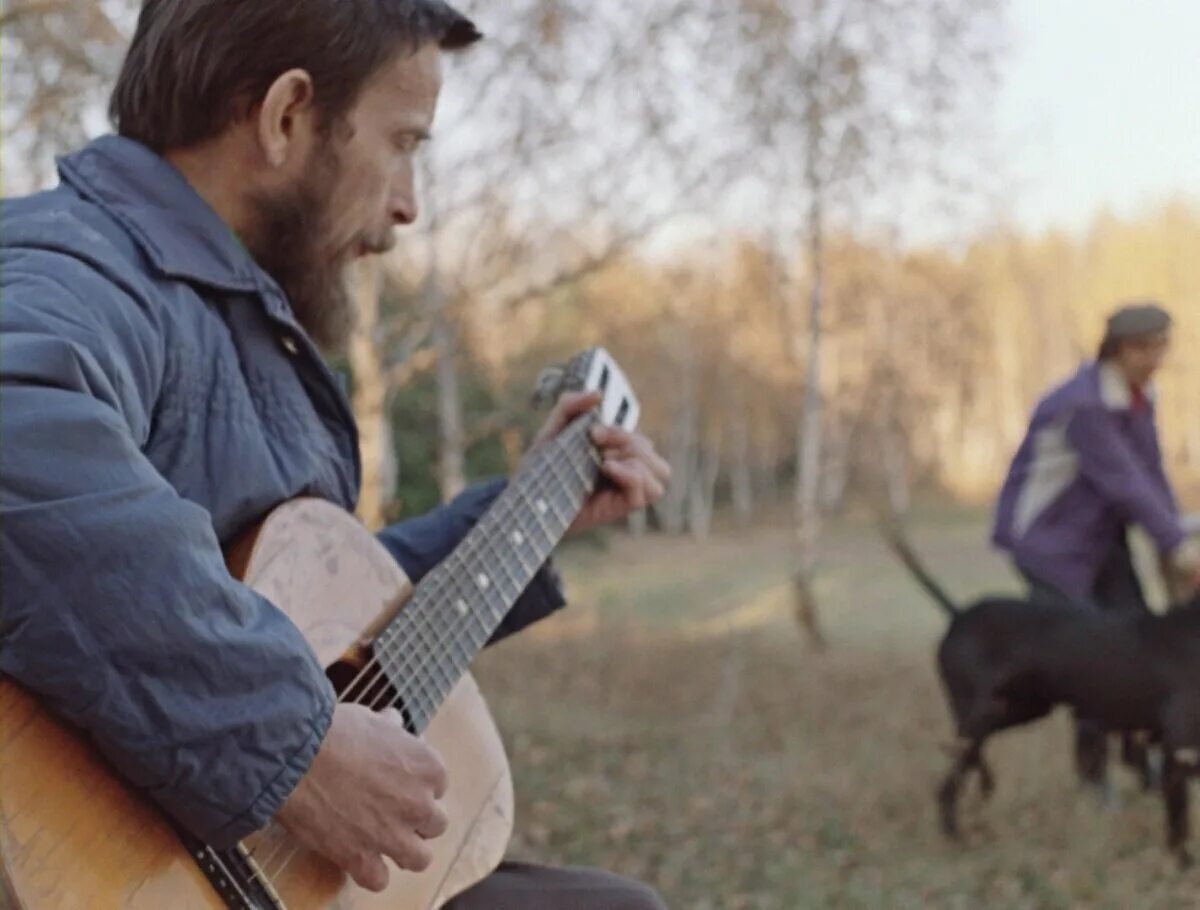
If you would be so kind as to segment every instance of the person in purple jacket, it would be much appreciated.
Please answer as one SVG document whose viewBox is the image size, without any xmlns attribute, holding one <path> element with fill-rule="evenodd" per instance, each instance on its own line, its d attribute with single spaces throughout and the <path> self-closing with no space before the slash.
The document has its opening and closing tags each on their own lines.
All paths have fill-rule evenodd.
<svg viewBox="0 0 1200 910">
<path fill-rule="evenodd" d="M 1150 381 L 1163 362 L 1170 343 L 1171 316 L 1154 301 L 1136 301 L 1111 314 L 1096 362 L 1085 363 L 1076 374 L 1046 395 L 1037 405 L 1026 435 L 1015 456 L 999 498 L 992 541 L 1011 556 L 1035 598 L 1065 600 L 1083 609 L 1150 610 L 1131 557 L 1126 531 L 1135 523 L 1143 528 L 1170 565 L 1196 585 L 1200 583 L 1200 559 L 1186 533 L 1163 463 L 1155 422 L 1155 393 Z M 1076 766 L 1082 779 L 1107 793 L 1107 739 L 1104 731 L 1085 719 L 1077 719 Z"/>
</svg>

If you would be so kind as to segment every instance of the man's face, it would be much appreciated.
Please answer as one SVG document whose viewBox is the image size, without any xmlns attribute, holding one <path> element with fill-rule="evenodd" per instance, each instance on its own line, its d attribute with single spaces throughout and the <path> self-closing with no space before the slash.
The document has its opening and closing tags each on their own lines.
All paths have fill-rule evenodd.
<svg viewBox="0 0 1200 910">
<path fill-rule="evenodd" d="M 247 241 L 258 262 L 280 284 L 300 322 L 321 346 L 335 351 L 343 347 L 353 322 L 345 279 L 345 268 L 358 257 L 385 252 L 395 244 L 394 227 L 416 220 L 415 153 L 431 128 L 441 83 L 439 49 L 431 43 L 412 55 L 401 57 L 382 67 L 365 85 L 353 108 L 323 136 L 316 139 L 300 176 L 288 188 L 254 196 L 257 228 Z"/>
<path fill-rule="evenodd" d="M 415 154 L 421 142 L 429 137 L 441 84 L 440 53 L 435 45 L 428 44 L 416 54 L 389 63 L 368 82 L 347 119 L 350 136 L 338 149 L 341 165 L 334 191 L 329 222 L 330 254 L 343 264 L 362 255 L 384 252 L 393 246 L 395 225 L 412 223 L 418 217 L 415 184 Z"/>
<path fill-rule="evenodd" d="M 1132 385 L 1139 387 L 1145 385 L 1161 367 L 1169 349 L 1170 338 L 1169 332 L 1165 331 L 1142 337 L 1124 340 L 1118 348 L 1117 359 L 1119 366 Z"/>
</svg>

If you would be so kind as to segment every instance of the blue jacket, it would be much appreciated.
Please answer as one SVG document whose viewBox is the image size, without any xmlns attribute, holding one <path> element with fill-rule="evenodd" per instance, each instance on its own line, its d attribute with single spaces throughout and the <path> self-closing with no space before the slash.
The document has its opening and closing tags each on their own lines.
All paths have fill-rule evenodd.
<svg viewBox="0 0 1200 910">
<path fill-rule="evenodd" d="M 1129 386 L 1113 366 L 1090 363 L 1038 403 L 1026 436 L 1015 457 L 1000 496 L 993 536 L 994 543 L 1011 552 L 1018 566 L 1036 578 L 1079 600 L 1089 600 L 1101 565 L 1128 524 L 1140 524 L 1164 553 L 1181 545 L 1185 537 L 1172 491 L 1163 468 L 1152 400 L 1135 410 Z"/>
<path fill-rule="evenodd" d="M 59 188 L 3 204 L 0 286 L 0 573 L 0 668 L 90 735 L 105 756 L 194 835 L 221 848 L 259 828 L 272 816 L 308 767 L 330 722 L 334 692 L 297 629 L 270 603 L 228 576 L 221 548 L 272 507 L 297 495 L 319 496 L 350 510 L 356 502 L 360 471 L 354 418 L 339 384 L 294 318 L 284 295 L 174 167 L 144 147 L 119 137 L 104 137 L 61 161 Z M 417 580 L 453 548 L 503 486 L 494 483 L 470 489 L 452 504 L 379 535 L 411 579 Z M 548 568 L 538 575 L 498 632 L 506 635 L 563 604 L 557 582 Z"/>
</svg>

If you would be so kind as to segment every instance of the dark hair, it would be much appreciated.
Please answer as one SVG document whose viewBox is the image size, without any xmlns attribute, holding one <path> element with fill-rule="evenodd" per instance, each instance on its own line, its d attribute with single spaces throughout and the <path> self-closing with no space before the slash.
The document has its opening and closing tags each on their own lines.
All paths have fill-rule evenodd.
<svg viewBox="0 0 1200 910">
<path fill-rule="evenodd" d="M 1098 349 L 1097 358 L 1098 361 L 1106 361 L 1112 359 L 1117 356 L 1120 348 L 1120 340 L 1107 335 L 1102 340 Z"/>
<path fill-rule="evenodd" d="M 313 78 L 316 104 L 327 126 L 349 111 L 368 77 L 399 53 L 414 53 L 430 41 L 449 51 L 467 47 L 482 37 L 472 22 L 441 0 L 145 0 L 133 37 L 110 100 L 109 115 L 119 133 L 159 151 L 190 146 L 218 135 L 249 112 L 281 74 L 294 67 L 306 70 Z"/>
</svg>

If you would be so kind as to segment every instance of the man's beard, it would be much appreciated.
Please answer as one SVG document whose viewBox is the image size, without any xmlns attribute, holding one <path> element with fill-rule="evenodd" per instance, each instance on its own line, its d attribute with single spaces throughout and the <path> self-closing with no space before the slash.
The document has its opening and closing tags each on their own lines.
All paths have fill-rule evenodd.
<svg viewBox="0 0 1200 910">
<path fill-rule="evenodd" d="M 328 144 L 315 152 L 314 166 L 296 185 L 271 195 L 260 194 L 253 197 L 254 228 L 245 239 L 247 247 L 257 262 L 280 286 L 301 326 L 326 353 L 335 355 L 344 351 L 354 324 L 354 313 L 346 284 L 345 265 L 336 251 L 327 248 L 334 194 L 339 173 L 339 162 L 335 150 Z"/>
</svg>

